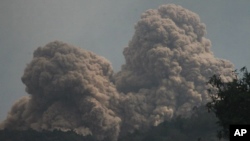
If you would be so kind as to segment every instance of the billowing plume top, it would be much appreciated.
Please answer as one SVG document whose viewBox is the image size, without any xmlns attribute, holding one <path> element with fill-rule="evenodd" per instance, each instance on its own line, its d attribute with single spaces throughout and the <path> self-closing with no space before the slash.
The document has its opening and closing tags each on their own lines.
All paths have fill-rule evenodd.
<svg viewBox="0 0 250 141">
<path fill-rule="evenodd" d="M 109 80 L 113 73 L 110 63 L 105 59 L 94 54 L 69 45 L 61 42 L 56 41 L 48 44 L 44 47 L 39 47 L 34 53 L 34 57 L 31 63 L 27 67 L 22 78 L 23 83 L 27 86 L 26 89 L 27 92 L 32 95 L 42 95 L 47 98 L 52 97 L 54 98 L 58 96 L 58 98 L 67 97 L 72 97 L 67 94 L 77 94 L 84 93 L 84 91 L 80 91 L 77 87 L 84 86 L 84 90 L 88 90 L 88 85 L 84 85 L 84 83 L 89 83 L 86 81 L 91 81 L 91 79 L 99 77 L 104 77 L 101 79 L 105 79 Z M 74 91 L 74 93 L 63 93 L 66 91 Z M 89 75 L 83 75 L 87 73 Z M 94 83 L 99 83 L 98 81 Z M 89 88 L 89 92 L 91 91 Z"/>
<path fill-rule="evenodd" d="M 123 53 L 126 60 L 126 64 L 122 66 L 122 72 L 126 71 L 126 73 L 117 75 L 117 88 L 122 91 L 137 91 L 143 87 L 154 86 L 162 82 L 160 80 L 174 76 L 182 76 L 188 73 L 191 75 L 195 73 L 204 76 L 209 77 L 215 73 L 223 74 L 226 73 L 231 73 L 233 66 L 231 63 L 225 60 L 215 58 L 210 50 L 211 42 L 203 36 L 206 32 L 204 24 L 200 22 L 198 15 L 188 10 L 173 4 L 169 5 L 164 5 L 155 10 L 149 10 L 142 14 L 141 18 L 135 27 L 135 33 L 132 40 L 129 44 L 129 46 L 125 48 Z M 227 77 L 226 80 L 230 80 L 230 77 Z M 189 80 L 193 78 L 185 78 Z M 141 80 L 139 81 L 133 81 L 135 80 Z"/>
</svg>

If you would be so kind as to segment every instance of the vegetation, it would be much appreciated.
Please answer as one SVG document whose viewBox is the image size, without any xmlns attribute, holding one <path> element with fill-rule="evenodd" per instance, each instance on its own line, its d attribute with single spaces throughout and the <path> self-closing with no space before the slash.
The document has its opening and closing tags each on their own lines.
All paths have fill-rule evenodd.
<svg viewBox="0 0 250 141">
<path fill-rule="evenodd" d="M 222 129 L 218 131 L 218 136 L 220 139 L 223 138 L 229 138 L 229 125 L 232 124 L 250 124 L 250 90 L 250 74 L 244 66 L 240 71 L 242 73 L 238 74 L 236 70 L 234 73 L 235 75 L 235 79 L 231 82 L 224 83 L 221 78 L 222 77 L 214 75 L 209 82 L 216 90 L 212 90 L 212 89 L 209 90 L 211 98 L 211 102 L 207 103 L 207 105 L 208 109 L 214 113 L 217 117 L 219 119 L 218 124 L 221 128 Z"/>
</svg>

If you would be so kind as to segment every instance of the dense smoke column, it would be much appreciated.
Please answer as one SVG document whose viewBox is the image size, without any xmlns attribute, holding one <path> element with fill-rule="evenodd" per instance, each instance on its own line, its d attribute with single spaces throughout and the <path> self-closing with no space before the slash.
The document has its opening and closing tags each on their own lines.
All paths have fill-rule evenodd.
<svg viewBox="0 0 250 141">
<path fill-rule="evenodd" d="M 130 130 L 143 128 L 147 126 L 156 125 L 177 115 L 187 116 L 193 107 L 206 103 L 209 98 L 207 91 L 207 87 L 206 83 L 213 74 L 220 74 L 225 81 L 230 81 L 232 77 L 233 65 L 228 61 L 216 58 L 210 50 L 211 44 L 209 40 L 204 37 L 206 32 L 205 25 L 201 23 L 198 15 L 180 6 L 171 4 L 161 6 L 155 10 L 149 10 L 142 14 L 141 18 L 135 26 L 135 33 L 127 48 L 125 48 L 123 52 L 126 62 L 122 67 L 122 70 L 115 75 L 116 86 L 119 91 L 124 94 L 123 101 L 124 112 L 123 129 Z"/>
<path fill-rule="evenodd" d="M 21 130 L 31 128 L 37 130 L 51 130 L 55 129 L 66 130 L 73 130 L 80 134 L 92 134 L 100 140 L 105 139 L 112 140 L 116 140 L 119 134 L 121 120 L 117 115 L 117 105 L 119 96 L 114 85 L 110 82 L 113 72 L 110 63 L 105 59 L 85 50 L 60 42 L 56 41 L 50 43 L 43 47 L 39 47 L 34 53 L 32 61 L 28 64 L 22 77 L 22 81 L 26 86 L 26 90 L 30 95 L 23 98 L 16 102 L 12 108 L 6 120 L 1 124 L 1 128 L 19 129 Z"/>
<path fill-rule="evenodd" d="M 18 129 L 23 130 L 30 128 L 37 130 L 51 130 L 55 129 L 66 130 L 73 130 L 78 133 L 84 135 L 91 134 L 100 140 L 105 140 L 116 141 L 119 135 L 123 135 L 136 129 L 142 130 L 157 125 L 165 120 L 168 120 L 178 115 L 189 116 L 194 106 L 198 106 L 207 102 L 209 98 L 207 91 L 208 87 L 207 82 L 213 74 L 219 74 L 224 81 L 228 81 L 232 80 L 233 65 L 228 61 L 216 58 L 210 50 L 211 44 L 209 40 L 204 37 L 206 32 L 204 24 L 200 22 L 198 15 L 188 10 L 176 5 L 171 4 L 161 6 L 155 10 L 149 10 L 142 14 L 141 18 L 135 26 L 135 33 L 128 46 L 124 50 L 124 54 L 126 62 L 122 67 L 121 71 L 114 75 L 110 63 L 104 58 L 79 48 L 58 41 L 52 42 L 43 47 L 39 47 L 34 53 L 32 61 L 28 64 L 21 81 L 26 85 L 26 90 L 29 95 L 18 100 L 13 106 L 6 120 L 0 124 L 0 128 Z"/>
</svg>

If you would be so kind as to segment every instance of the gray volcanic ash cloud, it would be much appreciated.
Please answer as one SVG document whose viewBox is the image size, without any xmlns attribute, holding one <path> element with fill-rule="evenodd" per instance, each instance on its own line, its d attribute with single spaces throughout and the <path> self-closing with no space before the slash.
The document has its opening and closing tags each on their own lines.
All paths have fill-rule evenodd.
<svg viewBox="0 0 250 141">
<path fill-rule="evenodd" d="M 51 130 L 55 129 L 68 130 L 73 130 L 80 134 L 92 134 L 100 140 L 106 139 L 113 140 L 117 140 L 118 136 L 137 129 L 146 129 L 153 125 L 157 125 L 165 120 L 168 120 L 178 115 L 189 116 L 190 112 L 194 106 L 198 106 L 205 103 L 209 100 L 206 83 L 212 74 L 220 74 L 224 81 L 230 81 L 232 77 L 233 65 L 228 61 L 216 58 L 210 50 L 211 45 L 209 40 L 204 37 L 206 32 L 205 26 L 200 20 L 198 15 L 180 6 L 170 4 L 161 6 L 157 9 L 153 10 L 149 10 L 142 14 L 141 18 L 135 27 L 135 33 L 128 46 L 124 50 L 124 54 L 126 62 L 118 73 L 114 74 L 110 63 L 104 58 L 84 50 L 58 41 L 49 43 L 44 47 L 39 47 L 34 53 L 34 57 L 25 70 L 22 80 L 26 86 L 26 90 L 29 95 L 16 102 L 12 108 L 7 118 L 0 126 L 1 128 L 22 129 L 32 128 L 38 130 Z"/>
<path fill-rule="evenodd" d="M 122 66 L 122 70 L 116 74 L 116 86 L 119 91 L 125 93 L 124 103 L 123 107 L 127 108 L 125 115 L 126 123 L 125 127 L 129 129 L 137 128 L 144 126 L 156 125 L 177 115 L 188 116 L 193 107 L 205 103 L 209 100 L 206 83 L 213 74 L 220 74 L 224 81 L 230 81 L 232 77 L 233 65 L 228 61 L 215 58 L 213 54 L 210 50 L 211 45 L 209 40 L 204 37 L 206 32 L 205 25 L 201 23 L 198 15 L 180 6 L 172 5 L 164 5 L 154 10 L 149 10 L 142 14 L 141 18 L 135 26 L 135 33 L 127 48 L 125 48 L 123 53 L 125 57 L 126 63 Z"/>
<path fill-rule="evenodd" d="M 25 97 L 15 103 L 10 112 L 7 119 L 3 124 L 4 127 L 15 129 L 23 129 L 32 128 L 38 130 L 46 129 L 49 130 L 53 129 L 74 130 L 80 134 L 92 134 L 101 140 L 105 138 L 112 140 L 116 139 L 119 133 L 121 119 L 116 115 L 117 100 L 119 96 L 114 85 L 110 82 L 113 72 L 110 64 L 106 59 L 79 48 L 74 47 L 64 43 L 56 41 L 48 44 L 44 47 L 39 47 L 34 53 L 34 58 L 28 65 L 25 70 L 22 80 L 26 87 L 26 91 L 31 95 L 26 97 Z"/>
</svg>

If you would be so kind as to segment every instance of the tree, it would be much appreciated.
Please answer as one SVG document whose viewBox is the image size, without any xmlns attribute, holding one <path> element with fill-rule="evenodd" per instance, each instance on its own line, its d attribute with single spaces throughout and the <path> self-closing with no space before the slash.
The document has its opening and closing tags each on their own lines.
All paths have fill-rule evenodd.
<svg viewBox="0 0 250 141">
<path fill-rule="evenodd" d="M 210 78 L 209 83 L 210 84 L 217 90 L 211 89 L 209 89 L 210 97 L 211 97 L 211 101 L 207 103 L 207 106 L 208 110 L 214 112 L 219 121 L 217 123 L 221 128 L 218 132 L 218 137 L 219 139 L 224 138 L 229 138 L 229 126 L 232 124 L 250 124 L 250 73 L 248 72 L 246 67 L 244 67 L 239 71 L 242 72 L 238 74 L 237 71 L 234 71 L 235 78 L 230 82 L 223 82 L 220 76 L 215 75 Z"/>
</svg>

